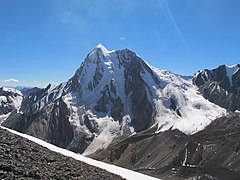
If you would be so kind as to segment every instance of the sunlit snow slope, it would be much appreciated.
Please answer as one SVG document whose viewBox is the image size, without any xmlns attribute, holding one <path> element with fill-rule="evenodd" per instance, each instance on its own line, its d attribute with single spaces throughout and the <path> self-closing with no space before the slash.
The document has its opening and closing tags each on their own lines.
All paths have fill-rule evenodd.
<svg viewBox="0 0 240 180">
<path fill-rule="evenodd" d="M 160 131 L 171 129 L 178 129 L 183 132 L 187 134 L 192 134 L 204 129 L 210 122 L 226 113 L 226 110 L 212 103 L 207 100 L 198 92 L 198 88 L 192 84 L 192 80 L 191 77 L 185 77 L 171 73 L 172 72 L 152 68 L 158 75 L 160 80 L 164 85 L 160 88 L 156 89 L 157 98 L 155 99 L 155 103 L 157 111 L 155 119 Z M 175 109 L 175 111 L 171 110 Z"/>
</svg>

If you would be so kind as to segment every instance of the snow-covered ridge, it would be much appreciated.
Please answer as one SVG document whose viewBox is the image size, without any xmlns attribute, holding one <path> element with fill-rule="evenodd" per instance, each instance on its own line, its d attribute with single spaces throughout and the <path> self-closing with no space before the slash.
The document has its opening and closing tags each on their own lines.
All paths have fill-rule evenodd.
<svg viewBox="0 0 240 180">
<path fill-rule="evenodd" d="M 238 64 L 234 64 L 236 65 L 228 66 L 230 65 L 225 65 L 226 70 L 228 78 L 229 78 L 230 83 L 231 87 L 233 85 L 232 80 L 233 75 L 237 72 L 238 72 L 239 68 L 240 70 L 240 65 Z"/>
<path fill-rule="evenodd" d="M 19 95 L 23 95 L 22 94 L 20 91 L 13 88 L 2 87 L 3 89 L 3 91 L 13 93 L 15 93 Z"/>
<path fill-rule="evenodd" d="M 104 55 L 107 55 L 111 53 L 115 52 L 115 50 L 111 50 L 111 51 L 106 48 L 101 44 L 99 44 L 95 47 L 102 50 L 100 51 L 102 51 Z"/>
<path fill-rule="evenodd" d="M 63 149 L 48 143 L 44 141 L 28 135 L 21 133 L 15 131 L 1 126 L 0 127 L 9 131 L 10 132 L 20 136 L 26 138 L 31 141 L 36 143 L 51 150 L 52 151 L 63 154 L 64 155 L 86 163 L 90 165 L 98 167 L 106 170 L 109 172 L 119 175 L 128 180 L 137 180 L 135 179 L 144 180 L 160 180 L 157 178 L 151 177 L 146 175 L 129 170 L 109 164 L 94 160 L 72 152 L 65 149 Z"/>
<path fill-rule="evenodd" d="M 30 89 L 35 88 L 31 86 L 5 86 L 3 87 L 10 88 L 21 91 L 22 92 L 24 92 Z"/>
</svg>

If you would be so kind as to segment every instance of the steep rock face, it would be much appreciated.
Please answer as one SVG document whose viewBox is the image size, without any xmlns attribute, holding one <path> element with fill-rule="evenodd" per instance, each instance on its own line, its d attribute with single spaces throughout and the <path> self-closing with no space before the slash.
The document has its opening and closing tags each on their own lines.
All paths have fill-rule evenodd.
<svg viewBox="0 0 240 180">
<path fill-rule="evenodd" d="M 21 106 L 21 110 L 24 111 L 28 109 L 35 103 L 42 98 L 45 94 L 44 91 L 46 90 L 39 88 L 35 87 L 35 88 L 30 89 L 24 92 L 24 96 Z"/>
<path fill-rule="evenodd" d="M 159 85 L 160 83 L 155 73 L 147 66 L 145 62 L 138 57 L 137 57 L 135 53 L 128 51 L 127 54 L 130 60 L 131 60 L 130 63 L 125 66 L 126 70 L 124 76 L 126 80 L 125 81 L 125 91 L 128 96 L 130 96 L 132 107 L 131 111 L 134 116 L 132 119 L 132 122 L 135 129 L 138 133 L 138 131 L 147 129 L 147 128 L 151 122 L 151 119 L 153 115 L 153 111 L 154 109 L 152 100 L 154 97 L 151 91 L 152 87 L 147 84 L 142 78 L 143 74 L 149 74 L 149 80 L 154 81 L 155 85 Z"/>
<path fill-rule="evenodd" d="M 216 69 L 210 70 L 205 70 L 198 73 L 197 73 L 193 79 L 194 84 L 196 84 L 199 88 L 200 92 L 202 93 L 205 98 L 218 105 L 232 111 L 239 110 L 240 108 L 240 65 L 238 64 L 233 66 L 228 66 L 224 65 L 220 66 Z"/>
<path fill-rule="evenodd" d="M 49 84 L 45 89 L 34 88 L 29 90 L 24 94 L 24 98 L 21 105 L 20 112 L 13 112 L 8 118 L 2 125 L 17 130 L 17 131 L 26 133 L 34 136 L 61 147 L 66 147 L 71 141 L 73 137 L 73 130 L 68 120 L 69 114 L 70 113 L 68 108 L 61 98 L 57 97 L 60 93 L 58 92 L 61 91 L 62 84 L 54 88 Z"/>
<path fill-rule="evenodd" d="M 20 116 L 18 121 L 15 122 L 15 124 L 8 124 L 12 122 L 11 117 L 8 120 L 3 123 L 3 125 L 9 127 L 9 126 L 13 126 L 15 130 L 19 131 L 20 132 L 24 132 L 35 137 L 37 137 L 60 147 L 67 147 L 68 144 L 72 141 L 73 137 L 73 129 L 68 120 L 69 112 L 69 110 L 66 105 L 61 98 L 59 98 L 53 103 L 49 104 L 43 108 L 43 109 L 36 113 L 26 112 Z"/>
</svg>

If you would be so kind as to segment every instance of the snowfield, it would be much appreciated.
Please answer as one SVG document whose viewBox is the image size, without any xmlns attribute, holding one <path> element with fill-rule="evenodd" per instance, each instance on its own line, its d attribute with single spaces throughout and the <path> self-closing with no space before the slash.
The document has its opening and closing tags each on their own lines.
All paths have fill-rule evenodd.
<svg viewBox="0 0 240 180">
<path fill-rule="evenodd" d="M 106 149 L 110 144 L 114 138 L 118 133 L 121 126 L 119 123 L 119 122 L 114 121 L 112 118 L 109 118 L 105 117 L 107 118 L 102 118 L 96 119 L 94 117 L 94 120 L 98 123 L 99 133 L 95 134 L 95 137 L 91 144 L 89 145 L 82 155 L 85 156 L 89 155 L 96 152 L 99 149 Z"/>
<path fill-rule="evenodd" d="M 154 124 L 158 124 L 158 130 L 156 133 L 165 131 L 171 129 L 177 129 L 186 134 L 193 134 L 204 129 L 208 125 L 214 120 L 222 115 L 226 114 L 226 110 L 205 99 L 199 92 L 197 87 L 193 85 L 192 81 L 192 77 L 185 77 L 172 73 L 168 71 L 162 70 L 152 67 L 151 67 L 153 71 L 157 74 L 162 84 L 156 90 L 154 93 L 156 94 L 155 104 L 157 111 L 155 119 L 156 123 Z M 180 116 L 170 108 L 173 100 L 176 104 L 176 109 L 180 112 Z M 150 84 L 148 85 L 154 86 Z"/>
<path fill-rule="evenodd" d="M 21 133 L 15 131 L 1 126 L 0 127 L 9 131 L 10 132 L 25 138 L 29 139 L 29 140 L 38 144 L 42 146 L 47 148 L 52 151 L 63 154 L 63 155 L 71 157 L 77 160 L 82 161 L 90 165 L 98 167 L 106 170 L 109 172 L 119 175 L 128 180 L 160 180 L 157 178 L 151 177 L 146 175 L 129 170 L 119 167 L 105 163 L 91 159 L 75 153 L 58 147 L 48 143 L 44 141 L 28 135 Z"/>
</svg>

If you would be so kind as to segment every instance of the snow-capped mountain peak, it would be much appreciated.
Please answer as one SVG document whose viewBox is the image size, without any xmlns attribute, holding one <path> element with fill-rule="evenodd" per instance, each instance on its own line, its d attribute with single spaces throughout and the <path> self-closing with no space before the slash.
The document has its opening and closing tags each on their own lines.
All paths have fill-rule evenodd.
<svg viewBox="0 0 240 180">
<path fill-rule="evenodd" d="M 147 128 L 154 124 L 158 124 L 159 131 L 170 129 L 178 129 L 187 134 L 191 134 L 203 129 L 207 125 L 215 118 L 225 112 L 224 110 L 209 102 L 200 95 L 197 94 L 197 88 L 192 84 L 191 77 L 186 78 L 168 71 L 164 71 L 153 67 L 148 64 L 133 52 L 127 49 L 119 51 L 109 51 L 101 45 L 93 49 L 82 64 L 77 73 L 76 79 L 78 79 L 81 100 L 80 104 L 97 116 L 98 117 L 103 117 L 107 116 L 111 117 L 115 120 L 122 122 L 122 118 L 127 115 L 131 118 L 129 125 L 133 127 L 137 132 Z M 194 119 L 192 113 L 196 114 Z M 155 110 L 155 115 L 152 114 Z"/>
<path fill-rule="evenodd" d="M 110 54 L 115 52 L 115 50 L 111 50 L 111 51 L 107 49 L 104 45 L 100 44 L 98 44 L 89 54 L 88 56 L 93 58 L 100 53 L 101 53 L 101 55 L 105 57 L 110 56 Z M 104 60 L 103 58 L 102 60 Z"/>
<path fill-rule="evenodd" d="M 84 152 L 87 154 L 96 150 L 95 145 L 104 141 L 103 149 L 116 137 L 127 133 L 129 135 L 134 132 L 139 132 L 152 127 L 158 127 L 157 131 L 162 131 L 172 129 L 178 129 L 187 134 L 191 134 L 203 129 L 213 120 L 225 112 L 223 109 L 203 98 L 198 92 L 197 87 L 192 84 L 191 78 L 185 78 L 167 71 L 160 70 L 149 65 L 133 51 L 127 49 L 109 51 L 102 45 L 97 45 L 87 56 L 74 75 L 67 83 L 63 83 L 58 86 L 53 88 L 49 87 L 40 91 L 40 95 L 28 96 L 32 103 L 26 109 L 20 120 L 20 125 L 25 124 L 31 128 L 32 134 L 42 132 L 40 136 L 53 141 L 56 145 L 63 146 L 68 146 L 69 149 L 75 149 L 75 151 L 82 152 L 87 149 L 90 152 Z M 37 126 L 31 124 L 32 122 L 41 123 L 45 126 L 51 126 L 55 124 L 56 128 L 49 133 L 42 130 L 36 130 Z M 60 130 L 65 135 L 60 135 L 54 139 L 56 133 Z M 75 148 L 79 143 L 84 145 L 79 146 L 77 150 Z M 90 142 L 95 144 L 89 146 Z M 55 115 L 50 115 L 53 111 Z M 49 129 L 47 127 L 42 129 Z"/>
<path fill-rule="evenodd" d="M 95 47 L 99 49 L 100 49 L 105 52 L 108 53 L 110 51 L 108 50 L 107 49 L 104 45 L 100 44 L 99 44 Z"/>
<path fill-rule="evenodd" d="M 81 104 L 87 107 L 92 109 L 93 113 L 104 117 L 107 115 L 111 116 L 116 120 L 122 121 L 122 117 L 128 114 L 132 114 L 131 103 L 131 93 L 137 92 L 132 88 L 137 88 L 142 86 L 144 92 L 151 87 L 146 88 L 143 86 L 147 86 L 147 81 L 153 78 L 150 82 L 155 82 L 157 78 L 145 62 L 140 58 L 133 52 L 129 50 L 114 51 L 109 51 L 101 45 L 99 45 L 91 51 L 88 55 L 85 60 L 75 74 L 69 81 L 69 86 L 77 86 L 78 91 L 81 100 Z M 135 86 L 132 85 L 137 83 L 137 85 Z M 150 95 L 150 92 L 146 93 Z"/>
</svg>

